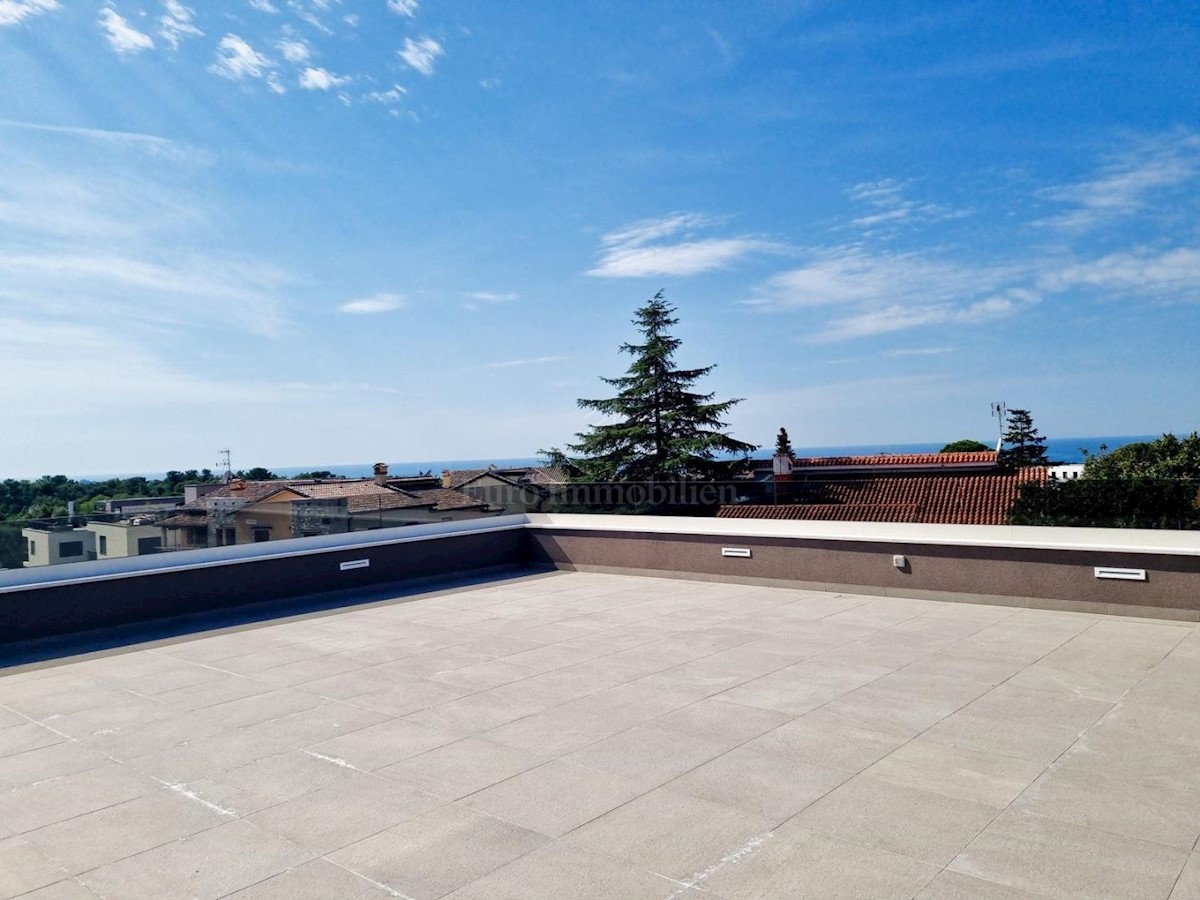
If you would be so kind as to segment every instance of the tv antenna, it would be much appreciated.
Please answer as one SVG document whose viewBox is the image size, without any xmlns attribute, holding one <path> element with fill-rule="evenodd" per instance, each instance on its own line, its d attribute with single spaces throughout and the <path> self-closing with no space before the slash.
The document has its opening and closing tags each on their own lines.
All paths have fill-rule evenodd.
<svg viewBox="0 0 1200 900">
<path fill-rule="evenodd" d="M 1005 402 L 1004 401 L 991 403 L 991 415 L 998 420 L 999 435 L 996 449 L 998 453 L 1002 450 L 1004 429 L 1007 418 L 1007 407 Z"/>
<path fill-rule="evenodd" d="M 223 479 L 227 484 L 232 478 L 232 473 L 230 452 L 229 448 L 218 451 L 220 456 L 216 464 L 223 474 Z"/>
</svg>

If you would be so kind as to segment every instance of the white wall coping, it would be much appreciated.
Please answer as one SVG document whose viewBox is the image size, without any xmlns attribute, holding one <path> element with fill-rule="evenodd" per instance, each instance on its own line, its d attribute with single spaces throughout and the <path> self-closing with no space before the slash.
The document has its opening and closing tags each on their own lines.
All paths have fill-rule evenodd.
<svg viewBox="0 0 1200 900">
<path fill-rule="evenodd" d="M 892 544 L 962 546 L 1134 553 L 1191 556 L 1200 556 L 1200 531 L 1032 526 L 1000 526 L 708 518 L 540 513 L 527 514 L 528 528 L 582 531 L 719 536 L 730 538 L 780 538 L 800 540 L 854 541 Z"/>
<path fill-rule="evenodd" d="M 526 516 L 514 515 L 395 527 L 375 530 L 172 552 L 30 568 L 0 572 L 0 594 L 47 587 L 52 587 L 265 561 L 341 551 L 358 551 L 378 547 L 502 531 L 519 530 L 526 527 Z"/>
</svg>

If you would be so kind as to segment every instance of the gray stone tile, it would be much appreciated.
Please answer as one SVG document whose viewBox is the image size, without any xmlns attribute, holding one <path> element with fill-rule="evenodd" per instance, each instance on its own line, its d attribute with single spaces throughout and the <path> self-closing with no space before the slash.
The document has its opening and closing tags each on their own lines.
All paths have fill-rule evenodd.
<svg viewBox="0 0 1200 900">
<path fill-rule="evenodd" d="M 1038 896 L 1006 886 L 996 884 L 948 870 L 944 870 L 917 895 L 916 900 L 1037 900 Z"/>
<path fill-rule="evenodd" d="M 331 861 L 415 900 L 433 900 L 482 877 L 547 842 L 547 837 L 455 804 L 449 804 L 330 854 Z"/>
<path fill-rule="evenodd" d="M 967 710 L 961 710 L 936 724 L 921 735 L 922 741 L 946 744 L 1023 759 L 1048 765 L 1061 755 L 1077 741 L 1082 733 L 1080 729 L 1054 724 L 1041 720 L 1015 721 L 1011 719 L 973 714 Z"/>
<path fill-rule="evenodd" d="M 793 717 L 786 713 L 733 704 L 719 698 L 708 698 L 659 716 L 652 723 L 656 727 L 709 740 L 732 747 L 753 739 L 791 721 Z"/>
<path fill-rule="evenodd" d="M 788 759 L 834 769 L 857 772 L 868 767 L 906 742 L 907 738 L 829 721 L 817 720 L 804 716 L 784 724 L 747 743 L 745 748 Z"/>
<path fill-rule="evenodd" d="M 173 783 L 184 783 L 211 776 L 217 773 L 285 752 L 287 746 L 239 731 L 222 731 L 175 747 L 131 758 L 129 765 L 156 778 Z"/>
<path fill-rule="evenodd" d="M 230 818 L 178 792 L 163 788 L 142 797 L 82 815 L 27 833 L 24 838 L 73 876 L 160 845 L 228 822 Z"/>
<path fill-rule="evenodd" d="M 0 758 L 0 792 L 9 791 L 32 783 L 77 773 L 109 764 L 111 760 L 94 750 L 75 742 L 65 742 Z"/>
<path fill-rule="evenodd" d="M 394 893 L 323 859 L 318 859 L 266 879 L 227 896 L 226 900 L 382 900 L 395 897 Z"/>
<path fill-rule="evenodd" d="M 719 804 L 671 792 L 660 788 L 619 807 L 571 833 L 562 840 L 622 859 L 666 877 L 686 882 L 760 841 L 771 831 L 772 823 L 765 818 Z"/>
<path fill-rule="evenodd" d="M 494 785 L 464 799 L 464 805 L 520 826 L 557 838 L 644 793 L 646 788 L 640 783 L 628 778 L 559 761 L 552 761 Z"/>
<path fill-rule="evenodd" d="M 718 756 L 727 749 L 727 744 L 648 725 L 632 728 L 563 757 L 566 761 L 632 778 L 649 787 L 661 784 Z"/>
<path fill-rule="evenodd" d="M 584 848 L 556 842 L 535 850 L 447 896 L 447 900 L 530 900 L 537 898 L 617 898 L 624 900 L 665 900 L 669 897 L 699 900 L 704 896 L 698 891 Z"/>
<path fill-rule="evenodd" d="M 77 739 L 85 738 L 98 732 L 109 732 L 121 729 L 139 729 L 153 722 L 170 717 L 174 710 L 154 700 L 127 695 L 125 700 L 61 715 L 55 715 L 42 720 L 45 724 L 62 733 Z"/>
<path fill-rule="evenodd" d="M 948 866 L 951 870 L 1039 895 L 1086 900 L 1140 900 L 1147 897 L 1166 897 L 1171 891 L 1189 855 L 1184 851 L 1102 832 L 1017 811 L 1004 812 Z"/>
<path fill-rule="evenodd" d="M 1044 767 L 1041 763 L 918 739 L 908 743 L 865 770 L 869 775 L 898 784 L 1000 808 L 1004 808 L 1040 775 Z"/>
<path fill-rule="evenodd" d="M 471 692 L 465 689 L 435 682 L 414 680 L 408 682 L 354 696 L 350 700 L 353 704 L 376 710 L 397 716 L 402 716 L 462 697 Z"/>
<path fill-rule="evenodd" d="M 851 772 L 833 770 L 765 754 L 742 747 L 730 751 L 684 774 L 664 786 L 667 790 L 721 803 L 759 815 L 774 822 L 782 822 L 826 794 L 851 777 Z"/>
<path fill-rule="evenodd" d="M 228 675 L 220 679 L 216 679 L 195 685 L 161 693 L 155 699 L 160 702 L 184 710 L 196 710 L 271 691 L 273 686 L 251 678 L 232 675 Z"/>
<path fill-rule="evenodd" d="M 910 898 L 933 879 L 939 869 L 926 863 L 791 826 L 783 829 L 743 856 L 718 865 L 703 881 L 703 887 L 731 900 L 764 900 L 787 897 L 791 900 L 858 900 L 865 898 L 884 900 Z"/>
<path fill-rule="evenodd" d="M 213 900 L 298 866 L 311 858 L 311 853 L 284 839 L 242 821 L 233 822 L 172 842 L 93 870 L 79 876 L 85 885 L 108 900 L 144 900 L 148 898 L 186 897 L 192 900 Z"/>
<path fill-rule="evenodd" d="M 205 711 L 205 718 L 229 727 L 245 727 L 276 719 L 324 705 L 328 701 L 307 692 L 291 689 L 281 689 L 258 694 L 209 707 Z"/>
<path fill-rule="evenodd" d="M 311 745 L 308 750 L 330 758 L 341 760 L 363 771 L 373 771 L 435 748 L 461 739 L 461 733 L 430 727 L 405 719 L 394 719 Z"/>
<path fill-rule="evenodd" d="M 243 728 L 245 732 L 292 747 L 304 747 L 390 720 L 392 716 L 376 710 L 371 710 L 345 703 L 334 701 L 320 706 L 271 719 Z"/>
<path fill-rule="evenodd" d="M 149 777 L 119 764 L 111 763 L 77 773 L 33 782 L 0 795 L 0 821 L 16 834 L 29 831 L 139 797 L 160 789 L 161 785 Z"/>
<path fill-rule="evenodd" d="M 22 723 L 0 729 L 0 757 L 2 757 L 37 749 L 61 742 L 65 739 L 62 735 L 40 725 L 23 721 Z"/>
<path fill-rule="evenodd" d="M 98 895 L 84 887 L 79 881 L 73 878 L 68 878 L 37 890 L 21 895 L 20 900 L 101 900 Z"/>
<path fill-rule="evenodd" d="M 790 824 L 837 838 L 944 867 L 995 818 L 997 811 L 993 807 L 893 784 L 861 774 L 833 790 L 799 813 Z"/>
<path fill-rule="evenodd" d="M 318 855 L 325 855 L 442 805 L 444 800 L 412 787 L 378 777 L 364 775 L 357 778 L 343 780 L 247 817 L 249 822 L 309 849 Z"/>
<path fill-rule="evenodd" d="M 1170 900 L 1200 900 L 1200 853 L 1192 853 L 1178 879 L 1170 896 Z"/>
<path fill-rule="evenodd" d="M 0 898 L 6 900 L 20 896 L 60 881 L 67 877 L 65 870 L 48 858 L 36 848 L 19 836 L 0 840 Z"/>
<path fill-rule="evenodd" d="M 514 721 L 486 732 L 481 736 L 489 741 L 547 756 L 559 756 L 600 741 L 628 728 L 629 722 L 616 716 L 605 716 L 582 711 L 577 708 L 559 707 Z"/>
<path fill-rule="evenodd" d="M 477 738 L 470 737 L 433 749 L 378 770 L 378 774 L 395 778 L 449 800 L 462 798 L 542 764 L 547 759 L 543 756 Z"/>
<path fill-rule="evenodd" d="M 295 749 L 279 755 L 267 757 L 244 766 L 226 770 L 207 778 L 189 782 L 185 788 L 201 800 L 239 816 L 245 816 L 326 787 L 363 776 L 359 771 Z"/>
</svg>

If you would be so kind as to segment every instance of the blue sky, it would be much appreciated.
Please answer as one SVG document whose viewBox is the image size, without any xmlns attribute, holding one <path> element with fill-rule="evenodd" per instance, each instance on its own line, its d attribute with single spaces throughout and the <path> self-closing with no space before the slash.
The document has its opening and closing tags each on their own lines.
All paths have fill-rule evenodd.
<svg viewBox="0 0 1200 900">
<path fill-rule="evenodd" d="M 1027 407 L 1050 436 L 1188 431 L 1200 425 L 1200 19 L 1194 3 L 706 2 L 495 3 L 454 0 L 110 0 L 0 0 L 0 376 L 5 386 L 0 475 L 153 470 L 211 465 L 225 446 L 241 466 L 524 456 L 567 439 L 590 420 L 573 401 L 604 394 L 596 376 L 620 374 L 632 310 L 661 287 L 679 308 L 682 364 L 720 364 L 707 384 L 723 397 L 746 397 L 731 418 L 736 437 L 765 444 L 785 424 L 798 446 L 992 438 L 991 401 Z"/>
</svg>

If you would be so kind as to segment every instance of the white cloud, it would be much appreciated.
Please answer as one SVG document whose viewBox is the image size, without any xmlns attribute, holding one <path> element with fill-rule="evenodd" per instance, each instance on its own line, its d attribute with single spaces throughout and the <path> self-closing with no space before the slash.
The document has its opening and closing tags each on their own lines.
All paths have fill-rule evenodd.
<svg viewBox="0 0 1200 900">
<path fill-rule="evenodd" d="M 965 217 L 966 212 L 934 203 L 914 201 L 906 197 L 904 192 L 907 185 L 895 179 L 890 178 L 872 182 L 860 182 L 846 191 L 851 200 L 867 207 L 866 212 L 851 220 L 850 225 L 870 233 L 877 232 L 904 224 L 912 224 Z"/>
<path fill-rule="evenodd" d="M 60 4 L 55 0 L 0 0 L 0 27 L 15 25 L 27 18 L 34 17 L 60 8 Z"/>
<path fill-rule="evenodd" d="M 312 58 L 312 50 L 309 44 L 302 39 L 281 39 L 276 45 L 284 59 L 293 63 L 304 63 Z"/>
<path fill-rule="evenodd" d="M 1051 292 L 1062 292 L 1078 288 L 1088 288 L 1110 295 L 1172 301 L 1200 301 L 1200 248 L 1181 247 L 1159 252 L 1143 248 L 1109 254 L 1091 261 L 1073 263 L 1043 275 L 1039 282 L 1042 288 Z"/>
<path fill-rule="evenodd" d="M 317 67 L 309 67 L 304 69 L 299 79 L 299 86 L 304 89 L 325 91 L 348 84 L 352 79 L 348 76 L 339 76 L 323 68 Z"/>
<path fill-rule="evenodd" d="M 389 10 L 396 14 L 411 18 L 415 17 L 419 4 L 418 0 L 387 0 L 387 5 Z"/>
<path fill-rule="evenodd" d="M 946 355 L 955 352 L 955 348 L 951 347 L 928 347 L 924 348 L 901 348 L 892 350 L 887 352 L 887 356 L 896 358 L 907 357 L 921 357 Z"/>
<path fill-rule="evenodd" d="M 501 293 L 488 291 L 475 291 L 473 292 L 468 292 L 464 295 L 471 299 L 489 303 L 495 303 L 511 301 L 518 299 L 518 294 L 514 292 L 505 292 Z"/>
<path fill-rule="evenodd" d="M 267 70 L 273 67 L 274 63 L 267 57 L 255 51 L 251 45 L 239 36 L 234 34 L 228 34 L 219 41 L 217 58 L 209 67 L 210 71 L 224 78 L 232 80 L 241 80 L 248 77 L 261 78 Z"/>
<path fill-rule="evenodd" d="M 344 302 L 337 307 L 339 311 L 347 314 L 362 315 L 377 314 L 390 312 L 400 309 L 405 303 L 400 295 L 388 293 L 382 293 L 371 297 Z"/>
<path fill-rule="evenodd" d="M 254 9 L 261 12 L 275 14 L 279 13 L 279 9 L 268 0 L 249 0 L 249 5 Z"/>
<path fill-rule="evenodd" d="M 382 91 L 378 90 L 369 92 L 364 95 L 363 99 L 372 102 L 387 105 L 393 105 L 399 103 L 407 92 L 404 88 L 398 85 L 394 85 L 390 88 Z"/>
<path fill-rule="evenodd" d="M 496 90 L 501 84 L 501 80 L 497 77 L 482 78 L 479 82 L 480 87 L 486 90 Z"/>
<path fill-rule="evenodd" d="M 208 159 L 208 154 L 183 143 L 156 136 L 139 133 L 107 130 L 0 119 L 0 127 L 5 127 L 44 132 L 72 137 L 79 137 L 115 145 L 140 149 L 153 154 L 200 162 Z"/>
<path fill-rule="evenodd" d="M 1043 191 L 1043 196 L 1070 206 L 1068 210 L 1042 222 L 1067 230 L 1082 231 L 1112 221 L 1128 218 L 1147 208 L 1151 196 L 1157 192 L 1189 185 L 1200 173 L 1200 135 L 1187 131 L 1177 131 L 1170 134 L 1145 140 L 1135 147 L 1110 159 L 1093 178 Z"/>
<path fill-rule="evenodd" d="M 405 38 L 404 45 L 397 53 L 406 64 L 425 76 L 431 76 L 434 72 L 437 59 L 444 54 L 444 49 L 437 41 L 427 35 L 415 41 L 410 38 Z"/>
<path fill-rule="evenodd" d="M 563 361 L 567 358 L 560 356 L 543 356 L 534 358 L 518 359 L 491 363 L 483 365 L 483 368 L 496 369 L 522 367 Z"/>
<path fill-rule="evenodd" d="M 710 227 L 721 220 L 694 213 L 675 213 L 662 218 L 636 222 L 603 236 L 601 257 L 597 265 L 586 273 L 591 276 L 625 278 L 656 276 L 686 276 L 724 267 L 752 253 L 778 251 L 782 248 L 776 243 L 749 236 L 729 238 L 698 238 L 694 236 L 695 229 Z M 665 243 L 667 238 L 675 238 L 675 243 Z"/>
<path fill-rule="evenodd" d="M 100 12 L 99 24 L 106 33 L 106 38 L 113 49 L 119 54 L 123 55 L 140 53 L 155 46 L 152 37 L 132 27 L 129 22 L 113 10 L 106 8 Z"/>
<path fill-rule="evenodd" d="M 203 36 L 203 32 L 193 23 L 194 11 L 184 6 L 177 0 L 162 0 L 166 11 L 160 19 L 159 35 L 174 49 L 178 47 L 181 40 L 188 37 L 196 37 Z"/>
</svg>

